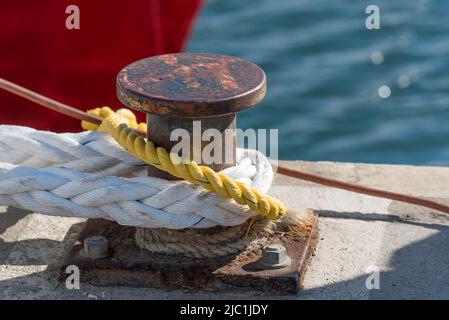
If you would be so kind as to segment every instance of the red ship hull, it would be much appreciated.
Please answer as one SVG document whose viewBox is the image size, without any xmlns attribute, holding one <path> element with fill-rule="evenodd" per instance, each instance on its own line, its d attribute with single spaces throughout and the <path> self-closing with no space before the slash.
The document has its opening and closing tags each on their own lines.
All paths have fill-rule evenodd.
<svg viewBox="0 0 449 320">
<path fill-rule="evenodd" d="M 1 41 L 0 60 L 0 76 L 55 99 L 84 110 L 95 107 L 105 105 L 120 107 L 115 91 L 115 80 L 117 72 L 129 63 L 148 56 L 181 51 L 188 36 L 192 22 L 201 4 L 201 0 L 133 0 L 125 1 L 89 0 L 20 0 L 3 2 L 0 14 L 0 37 Z M 44 109 L 5 92 L 0 92 L 1 109 L 0 116 L 0 123 L 30 126 L 35 128 L 60 132 L 81 130 L 78 121 Z M 79 9 L 79 29 L 66 29 L 66 19 L 71 15 L 65 12 L 68 5 L 76 5 Z"/>
</svg>

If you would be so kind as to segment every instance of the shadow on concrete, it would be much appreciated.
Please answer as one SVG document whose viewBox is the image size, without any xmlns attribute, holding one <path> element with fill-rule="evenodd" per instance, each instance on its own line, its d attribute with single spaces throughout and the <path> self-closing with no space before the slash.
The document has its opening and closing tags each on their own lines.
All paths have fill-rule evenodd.
<svg viewBox="0 0 449 320">
<path fill-rule="evenodd" d="M 0 214 L 0 235 L 4 233 L 7 229 L 15 225 L 19 221 L 30 213 L 29 211 L 15 208 L 11 207 L 7 207 L 6 211 Z M 15 245 L 15 242 L 6 242 L 0 239 L 0 264 L 4 264 L 7 258 L 12 251 Z"/>
<path fill-rule="evenodd" d="M 26 210 L 14 208 L 15 207 L 7 207 L 7 210 L 0 215 L 1 216 L 0 223 L 0 234 L 2 234 L 10 227 L 14 225 L 20 220 L 29 214 L 30 214 L 30 212 Z"/>
<path fill-rule="evenodd" d="M 382 221 L 391 222 L 392 226 L 397 223 L 413 225 L 437 231 L 434 235 L 401 248 L 394 253 L 390 261 L 391 271 L 380 272 L 380 290 L 367 290 L 365 286 L 367 275 L 321 287 L 301 291 L 297 297 L 272 297 L 276 299 L 395 299 L 449 299 L 449 231 L 449 226 L 436 223 L 426 223 L 405 219 L 394 214 L 362 213 L 353 212 L 347 213 L 324 211 L 318 211 L 319 217 L 329 217 L 339 219 L 353 219 L 367 221 Z M 31 248 L 34 253 L 32 257 L 25 257 L 16 264 L 21 265 L 38 265 L 49 264 L 48 269 L 44 271 L 0 281 L 0 288 L 8 288 L 12 291 L 16 290 L 19 298 L 23 296 L 20 291 L 30 292 L 31 297 L 40 297 L 45 290 L 50 290 L 57 285 L 55 277 L 58 273 L 58 264 L 62 259 L 47 260 L 48 253 L 56 247 L 61 251 L 61 246 L 69 248 L 74 238 L 72 234 L 79 231 L 84 223 L 80 223 L 72 226 L 62 242 L 43 239 L 20 241 L 10 243 L 0 242 L 0 264 L 11 263 L 7 259 L 12 250 L 22 249 L 26 250 Z M 29 212 L 9 207 L 7 212 L 0 214 L 0 234 L 26 216 Z M 11 298 L 6 292 L 4 298 Z M 50 282 L 46 285 L 41 286 L 45 281 Z M 248 298 L 248 296 L 241 296 L 241 298 Z M 37 290 L 34 296 L 33 290 Z M 239 297 L 233 295 L 234 299 Z"/>
<path fill-rule="evenodd" d="M 436 223 L 426 223 L 404 219 L 396 215 L 371 213 L 371 214 L 353 212 L 349 213 L 326 211 L 318 211 L 319 217 L 328 217 L 338 219 L 353 219 L 365 221 L 383 221 L 393 223 L 386 227 L 385 233 L 397 223 L 412 225 L 431 229 L 437 231 L 434 235 L 412 243 L 395 251 L 389 263 L 390 271 L 381 271 L 379 275 L 380 283 L 380 289 L 367 290 L 365 283 L 370 274 L 322 287 L 301 291 L 298 298 L 352 299 L 449 299 L 449 226 Z"/>
<path fill-rule="evenodd" d="M 73 235 L 79 231 L 84 223 L 73 224 L 62 241 L 57 241 L 46 239 L 34 239 L 20 240 L 8 242 L 0 238 L 0 265 L 8 265 L 10 269 L 16 266 L 37 266 L 36 270 L 39 270 L 39 266 L 45 265 L 49 266 L 43 271 L 38 271 L 25 276 L 19 275 L 15 277 L 13 275 L 4 280 L 0 280 L 0 298 L 7 299 L 24 297 L 33 299 L 35 295 L 45 292 L 50 292 L 59 284 L 57 280 L 59 274 L 59 270 L 64 254 L 71 245 L 74 239 Z M 32 212 L 12 207 L 8 207 L 6 211 L 0 214 L 0 235 L 15 225 L 22 219 Z M 55 255 L 59 257 L 59 253 L 61 259 L 55 259 Z M 20 235 L 20 229 L 16 231 Z"/>
<path fill-rule="evenodd" d="M 33 239 L 21 240 L 10 242 L 6 242 L 2 239 L 0 239 L 0 264 L 8 263 L 12 265 L 40 265 L 49 264 L 52 262 L 47 260 L 45 253 L 48 253 L 56 247 L 61 247 L 61 244 L 65 244 L 70 245 L 66 242 L 74 240 L 67 236 L 78 231 L 84 223 L 80 223 L 72 225 L 63 241 L 57 241 L 46 239 Z M 13 226 L 32 212 L 25 210 L 12 207 L 8 207 L 6 211 L 0 214 L 0 235 L 4 233 L 9 228 Z M 8 258 L 12 251 L 22 252 L 31 251 L 36 254 L 32 256 L 28 256 L 24 259 L 19 261 L 8 261 Z"/>
</svg>

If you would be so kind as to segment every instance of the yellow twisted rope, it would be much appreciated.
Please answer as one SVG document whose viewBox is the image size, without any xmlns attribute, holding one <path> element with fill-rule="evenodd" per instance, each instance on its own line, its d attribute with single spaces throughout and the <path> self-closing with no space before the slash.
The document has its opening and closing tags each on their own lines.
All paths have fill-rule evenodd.
<svg viewBox="0 0 449 320">
<path fill-rule="evenodd" d="M 197 164 L 193 161 L 186 162 L 181 160 L 177 154 L 169 153 L 165 149 L 160 147 L 156 148 L 151 140 L 146 140 L 131 129 L 136 129 L 146 132 L 147 127 L 145 123 L 137 123 L 135 115 L 129 109 L 121 109 L 116 112 L 107 107 L 93 109 L 88 111 L 88 113 L 103 118 L 103 122 L 99 126 L 83 120 L 81 124 L 84 130 L 97 130 L 109 133 L 121 146 L 143 161 L 175 176 L 186 180 L 194 184 L 200 185 L 206 189 L 217 193 L 224 198 L 231 198 L 241 205 L 246 205 L 251 209 L 268 218 L 274 220 L 278 219 L 286 213 L 284 205 L 278 200 L 267 195 L 263 195 L 253 188 L 249 187 L 243 183 L 232 179 L 221 173 L 218 173 L 206 166 L 202 166 Z"/>
</svg>

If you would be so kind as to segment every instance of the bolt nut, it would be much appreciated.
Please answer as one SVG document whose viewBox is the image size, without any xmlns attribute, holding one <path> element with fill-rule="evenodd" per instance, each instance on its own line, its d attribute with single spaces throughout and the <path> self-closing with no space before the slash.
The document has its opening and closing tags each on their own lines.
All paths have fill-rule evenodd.
<svg viewBox="0 0 449 320">
<path fill-rule="evenodd" d="M 84 257 L 92 259 L 98 259 L 105 258 L 108 254 L 108 241 L 105 237 L 101 236 L 91 236 L 84 239 L 84 247 L 82 251 L 81 250 L 81 255 Z"/>
<path fill-rule="evenodd" d="M 262 252 L 262 256 L 260 260 L 260 264 L 267 269 L 278 269 L 286 267 L 291 264 L 291 259 L 287 254 L 286 249 L 283 245 L 277 244 L 271 244 L 264 247 Z"/>
</svg>

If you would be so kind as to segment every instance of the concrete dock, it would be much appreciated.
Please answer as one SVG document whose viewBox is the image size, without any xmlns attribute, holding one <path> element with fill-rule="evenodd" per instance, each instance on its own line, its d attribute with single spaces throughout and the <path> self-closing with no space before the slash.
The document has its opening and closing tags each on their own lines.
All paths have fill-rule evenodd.
<svg viewBox="0 0 449 320">
<path fill-rule="evenodd" d="M 320 220 L 320 238 L 317 250 L 305 278 L 303 290 L 296 296 L 276 296 L 275 299 L 387 299 L 402 298 L 449 299 L 449 215 L 420 207 L 325 187 L 278 175 L 269 193 L 283 200 L 291 208 L 312 208 L 318 213 Z M 10 207 L 0 207 L 0 299 L 225 299 L 254 298 L 243 295 L 160 290 L 148 288 L 99 287 L 83 284 L 79 290 L 69 290 L 57 281 L 59 263 L 83 225 L 83 219 L 45 216 Z M 449 168 L 321 162 L 283 161 L 284 165 L 344 181 L 432 199 L 444 203 L 449 203 Z"/>
</svg>

